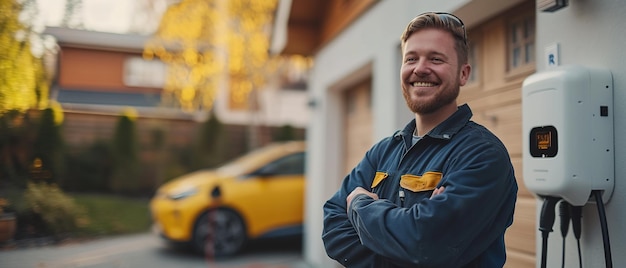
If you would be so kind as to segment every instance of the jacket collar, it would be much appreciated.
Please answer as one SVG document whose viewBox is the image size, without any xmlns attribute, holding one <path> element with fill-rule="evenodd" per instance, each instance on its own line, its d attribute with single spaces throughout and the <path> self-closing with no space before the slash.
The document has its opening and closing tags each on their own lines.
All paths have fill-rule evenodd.
<svg viewBox="0 0 626 268">
<path fill-rule="evenodd" d="M 438 139 L 447 140 L 451 139 L 455 134 L 459 132 L 462 127 L 466 125 L 467 122 L 469 122 L 473 114 L 470 108 L 466 103 L 458 107 L 457 111 L 425 135 L 434 138 Z M 394 138 L 398 140 L 402 139 L 409 144 L 412 138 L 412 133 L 416 132 L 415 131 L 416 123 L 414 118 L 405 126 L 403 130 L 398 131 L 394 134 Z"/>
</svg>

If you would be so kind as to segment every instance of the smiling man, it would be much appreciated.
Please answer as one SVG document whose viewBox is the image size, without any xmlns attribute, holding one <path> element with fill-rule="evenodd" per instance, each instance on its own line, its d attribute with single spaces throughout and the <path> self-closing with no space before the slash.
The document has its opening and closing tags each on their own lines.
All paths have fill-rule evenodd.
<svg viewBox="0 0 626 268">
<path fill-rule="evenodd" d="M 518 188 L 507 150 L 500 140 L 487 129 L 471 120 L 472 113 L 468 105 L 457 105 L 460 87 L 466 83 L 471 70 L 468 60 L 467 36 L 463 22 L 457 17 L 448 13 L 424 13 L 414 18 L 408 25 L 401 37 L 403 59 L 400 75 L 402 93 L 415 118 L 402 129 L 375 144 L 360 162 L 344 179 L 341 187 L 324 205 L 324 227 L 322 238 L 328 255 L 347 267 L 502 267 L 506 261 L 505 232 L 512 222 Z"/>
</svg>

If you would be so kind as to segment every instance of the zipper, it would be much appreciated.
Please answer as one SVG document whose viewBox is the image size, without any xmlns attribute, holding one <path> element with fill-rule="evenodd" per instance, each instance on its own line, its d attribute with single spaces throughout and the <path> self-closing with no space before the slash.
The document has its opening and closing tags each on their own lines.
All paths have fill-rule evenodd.
<svg viewBox="0 0 626 268">
<path fill-rule="evenodd" d="M 404 137 L 402 140 L 402 146 L 404 150 L 404 152 L 400 152 L 401 156 L 397 167 L 399 169 L 401 165 L 405 158 L 411 150 L 419 144 L 423 139 L 425 137 L 422 137 L 422 139 L 418 140 L 416 143 L 411 145 L 412 146 L 407 147 L 405 142 L 404 141 Z"/>
<path fill-rule="evenodd" d="M 399 171 L 403 161 L 404 161 L 405 157 L 409 152 L 417 143 L 410 146 L 408 149 L 404 140 L 404 137 L 402 137 L 402 147 L 404 150 L 404 152 L 400 152 L 401 156 L 400 155 L 400 159 L 397 164 L 396 170 L 398 170 Z M 404 189 L 399 185 L 398 184 L 399 188 L 398 195 L 400 202 L 400 207 L 404 207 L 405 195 Z"/>
</svg>

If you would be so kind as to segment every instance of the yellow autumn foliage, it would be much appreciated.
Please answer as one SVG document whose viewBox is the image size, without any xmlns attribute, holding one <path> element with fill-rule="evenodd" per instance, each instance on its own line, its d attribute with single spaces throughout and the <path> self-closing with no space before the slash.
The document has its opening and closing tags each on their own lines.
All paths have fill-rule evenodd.
<svg viewBox="0 0 626 268">
<path fill-rule="evenodd" d="M 168 64 L 168 74 L 163 99 L 166 105 L 177 106 L 187 111 L 211 108 L 215 99 L 220 85 L 224 85 L 223 81 L 228 81 L 228 91 L 230 102 L 246 108 L 250 92 L 262 89 L 277 69 L 280 58 L 269 56 L 270 37 L 273 19 L 277 6 L 277 0 L 182 0 L 170 6 L 163 16 L 157 31 L 145 47 L 143 55 L 145 59 L 159 59 Z"/>
<path fill-rule="evenodd" d="M 45 101 L 47 98 L 48 86 L 46 82 L 43 66 L 41 59 L 34 56 L 31 52 L 29 39 L 19 40 L 15 36 L 19 36 L 18 32 L 25 34 L 27 33 L 25 26 L 21 24 L 18 19 L 22 6 L 19 1 L 9 0 L 4 0 L 0 2 L 0 23 L 3 25 L 0 28 L 0 51 L 2 51 L 0 58 L 0 97 L 0 113 L 12 110 L 18 110 L 22 111 L 39 106 L 46 105 Z"/>
</svg>

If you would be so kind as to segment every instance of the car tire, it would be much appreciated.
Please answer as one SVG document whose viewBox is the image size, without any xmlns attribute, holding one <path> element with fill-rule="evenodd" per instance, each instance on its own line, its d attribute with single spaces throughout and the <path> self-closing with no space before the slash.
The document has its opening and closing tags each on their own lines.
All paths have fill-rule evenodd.
<svg viewBox="0 0 626 268">
<path fill-rule="evenodd" d="M 194 228 L 193 237 L 193 247 L 195 251 L 208 257 L 223 257 L 235 255 L 243 248 L 247 241 L 246 228 L 242 219 L 239 214 L 232 210 L 223 208 L 219 208 L 205 212 L 197 220 Z"/>
</svg>

